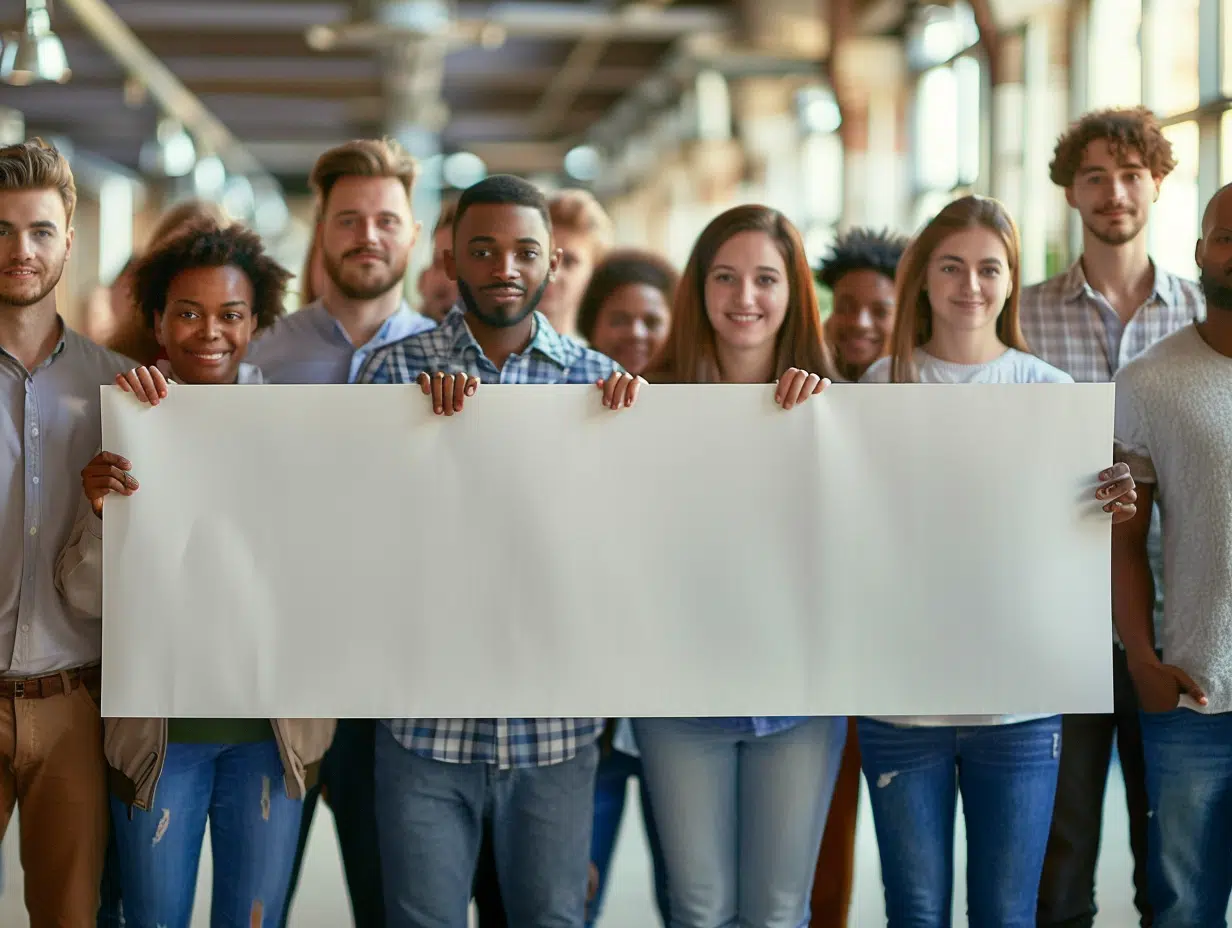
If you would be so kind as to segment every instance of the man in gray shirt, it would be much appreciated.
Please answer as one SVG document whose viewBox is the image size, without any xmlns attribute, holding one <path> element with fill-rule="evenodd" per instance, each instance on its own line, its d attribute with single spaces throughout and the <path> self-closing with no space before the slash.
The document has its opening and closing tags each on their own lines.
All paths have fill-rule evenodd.
<svg viewBox="0 0 1232 928">
<path fill-rule="evenodd" d="M 1117 377 L 1116 458 L 1129 464 L 1142 502 L 1158 501 L 1163 521 L 1165 613 L 1156 642 L 1153 627 L 1153 578 L 1147 555 L 1150 505 L 1140 505 L 1137 516 L 1113 529 L 1113 611 L 1140 703 L 1149 808 L 1148 867 L 1155 928 L 1202 928 L 1225 925 L 1232 869 L 1232 490 L 1226 476 L 1232 453 L 1232 185 L 1220 190 L 1207 208 L 1197 252 L 1208 317 L 1165 338 L 1122 369 Z"/>
<path fill-rule="evenodd" d="M 92 925 L 96 917 L 109 821 L 101 720 L 97 700 L 100 679 L 101 617 L 77 613 L 67 605 L 54 585 L 56 560 L 68 539 L 83 498 L 78 471 L 96 454 L 100 441 L 100 387 L 133 364 L 67 329 L 57 312 L 55 291 L 71 249 L 76 189 L 68 162 L 55 150 L 38 140 L 0 149 L 0 479 L 0 799 L 0 836 L 5 831 L 15 805 L 19 805 L 26 903 L 32 925 Z"/>
</svg>

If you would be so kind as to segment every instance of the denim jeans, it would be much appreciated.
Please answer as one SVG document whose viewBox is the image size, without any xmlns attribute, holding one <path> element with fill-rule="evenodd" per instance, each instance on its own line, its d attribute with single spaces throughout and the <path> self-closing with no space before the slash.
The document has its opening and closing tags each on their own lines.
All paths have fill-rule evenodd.
<svg viewBox="0 0 1232 928">
<path fill-rule="evenodd" d="M 1151 902 L 1155 912 L 1154 928 L 1222 928 L 1226 925 L 1226 914 L 1232 889 L 1232 713 L 1201 714 L 1185 708 L 1162 714 L 1142 713 L 1142 725 L 1150 815 L 1148 827 L 1148 866 Z"/>
<path fill-rule="evenodd" d="M 402 747 L 384 725 L 377 725 L 374 773 L 387 928 L 466 928 L 468 908 L 485 817 L 490 817 L 495 862 L 508 922 L 512 928 L 583 928 L 598 747 L 588 744 L 570 760 L 548 766 L 502 770 L 493 765 L 446 763 L 423 757 Z"/>
<path fill-rule="evenodd" d="M 665 861 L 671 928 L 799 928 L 808 923 L 809 896 L 822 834 L 846 736 L 846 718 L 815 718 L 774 734 L 763 736 L 722 728 L 704 719 L 637 719 L 634 728 Z"/>
<path fill-rule="evenodd" d="M 1061 718 L 1057 716 L 1010 725 L 959 727 L 905 727 L 867 719 L 859 720 L 859 738 L 879 847 L 889 928 L 948 928 L 951 924 L 954 857 L 953 853 L 957 795 L 961 790 L 967 835 L 968 918 L 972 928 L 1034 928 L 1039 882 L 1050 829 L 1060 756 Z"/>
<path fill-rule="evenodd" d="M 640 789 L 642 816 L 652 861 L 655 898 L 662 923 L 667 924 L 666 876 L 661 847 L 639 758 L 613 749 L 600 758 L 596 777 L 594 819 L 591 847 L 591 860 L 598 873 L 598 886 L 587 907 L 586 924 L 589 928 L 599 920 L 610 866 L 625 811 L 628 779 L 636 780 Z"/>
<path fill-rule="evenodd" d="M 208 817 L 213 861 L 212 928 L 274 928 L 280 922 L 299 830 L 303 802 L 286 797 L 281 759 L 274 739 L 238 745 L 170 743 L 150 812 L 130 808 L 114 797 L 112 805 L 125 928 L 188 928 L 191 921 L 200 855 Z"/>
<path fill-rule="evenodd" d="M 318 800 L 324 789 L 335 826 L 355 928 L 384 928 L 384 911 L 377 837 L 373 773 L 374 736 L 378 722 L 370 719 L 339 719 L 333 742 L 320 763 L 319 784 L 310 790 L 304 801 L 304 810 L 289 891 L 281 928 L 286 928 Z"/>
</svg>

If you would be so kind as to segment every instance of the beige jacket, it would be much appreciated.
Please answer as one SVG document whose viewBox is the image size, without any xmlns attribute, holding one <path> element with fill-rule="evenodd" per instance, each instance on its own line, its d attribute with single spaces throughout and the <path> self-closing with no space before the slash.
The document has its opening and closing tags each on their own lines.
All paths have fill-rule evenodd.
<svg viewBox="0 0 1232 928">
<path fill-rule="evenodd" d="M 148 811 L 152 806 L 167 749 L 167 720 L 158 718 L 104 718 L 104 754 L 109 765 L 112 792 L 127 804 Z M 56 564 L 56 587 L 71 606 L 91 616 L 100 616 L 102 609 L 102 522 L 87 501 Z M 293 799 L 301 798 L 315 782 L 319 763 L 332 740 L 336 724 L 334 720 L 298 719 L 273 719 L 271 723 L 281 758 L 287 795 Z"/>
</svg>

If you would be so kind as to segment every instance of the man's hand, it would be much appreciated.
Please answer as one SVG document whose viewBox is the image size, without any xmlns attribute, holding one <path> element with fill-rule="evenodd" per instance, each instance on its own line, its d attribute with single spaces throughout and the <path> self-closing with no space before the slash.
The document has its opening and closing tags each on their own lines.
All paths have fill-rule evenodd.
<svg viewBox="0 0 1232 928">
<path fill-rule="evenodd" d="M 831 381 L 818 375 L 799 369 L 791 368 L 782 375 L 776 384 L 775 402 L 784 409 L 789 409 L 807 400 L 810 396 L 822 393 L 824 389 L 830 385 Z"/>
<path fill-rule="evenodd" d="M 642 385 L 647 382 L 642 378 L 634 376 L 622 371 L 616 371 L 609 378 L 598 380 L 595 386 L 603 392 L 602 402 L 604 406 L 614 410 L 633 406 L 637 399 Z"/>
<path fill-rule="evenodd" d="M 105 495 L 114 492 L 130 497 L 138 488 L 140 484 L 128 473 L 132 468 L 131 463 L 123 457 L 104 451 L 95 456 L 82 471 L 83 491 L 90 502 L 95 513 L 101 517 Z"/>
<path fill-rule="evenodd" d="M 1162 663 L 1153 653 L 1149 658 L 1130 662 L 1129 667 L 1141 707 L 1145 712 L 1158 713 L 1168 712 L 1178 708 L 1181 695 L 1187 695 L 1200 705 L 1207 705 L 1207 696 L 1187 673 L 1178 667 Z"/>
<path fill-rule="evenodd" d="M 424 394 L 431 397 L 434 411 L 438 415 L 450 416 L 463 410 L 465 398 L 474 396 L 480 383 L 479 378 L 471 377 L 463 373 L 451 374 L 440 372 L 429 374 L 425 372 L 419 375 L 418 382 Z"/>
<path fill-rule="evenodd" d="M 1111 513 L 1113 525 L 1133 519 L 1137 509 L 1136 505 L 1137 497 L 1136 486 L 1127 464 L 1118 462 L 1112 467 L 1100 473 L 1098 477 L 1101 483 L 1095 494 L 1096 498 L 1105 504 L 1103 508 L 1105 512 Z"/>
<path fill-rule="evenodd" d="M 115 379 L 116 385 L 126 392 L 130 392 L 139 400 L 155 406 L 168 395 L 168 385 L 164 376 L 158 368 L 141 366 L 119 375 Z"/>
</svg>

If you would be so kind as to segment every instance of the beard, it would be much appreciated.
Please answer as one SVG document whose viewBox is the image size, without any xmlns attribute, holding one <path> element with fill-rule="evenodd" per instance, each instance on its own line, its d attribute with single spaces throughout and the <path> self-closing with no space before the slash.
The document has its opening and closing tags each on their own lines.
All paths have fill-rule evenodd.
<svg viewBox="0 0 1232 928">
<path fill-rule="evenodd" d="M 46 267 L 45 273 L 33 277 L 25 281 L 7 281 L 0 284 L 0 303 L 19 308 L 25 308 L 39 303 L 53 291 L 60 281 L 65 267 L 67 255 L 61 255 L 57 263 Z"/>
<path fill-rule="evenodd" d="M 1208 272 L 1203 272 L 1200 277 L 1200 284 L 1208 308 L 1232 313 L 1232 285 L 1228 281 L 1227 277 L 1217 278 Z"/>
<path fill-rule="evenodd" d="M 356 249 L 345 253 L 338 259 L 326 252 L 322 252 L 323 266 L 332 283 L 347 299 L 360 300 L 372 300 L 381 297 L 400 284 L 406 272 L 408 256 L 404 254 L 400 263 L 391 262 L 389 254 L 385 255 L 386 264 L 368 269 L 349 269 L 344 266 L 346 258 L 361 253 L 365 249 Z"/>
<path fill-rule="evenodd" d="M 468 314 L 472 314 L 482 323 L 492 328 L 510 328 L 519 324 L 534 312 L 539 305 L 549 281 L 546 276 L 535 292 L 523 302 L 521 308 L 511 315 L 506 316 L 494 315 L 480 308 L 472 290 L 467 283 L 460 279 L 456 280 L 458 291 Z"/>
<path fill-rule="evenodd" d="M 1096 239 L 1105 244 L 1112 246 L 1119 246 L 1131 241 L 1139 235 L 1145 226 L 1145 220 L 1141 218 L 1139 214 L 1134 213 L 1128 216 L 1129 223 L 1128 227 L 1117 228 L 1106 231 L 1100 229 L 1092 222 L 1083 221 L 1086 228 Z M 1097 222 L 1099 217 L 1095 216 Z"/>
</svg>

